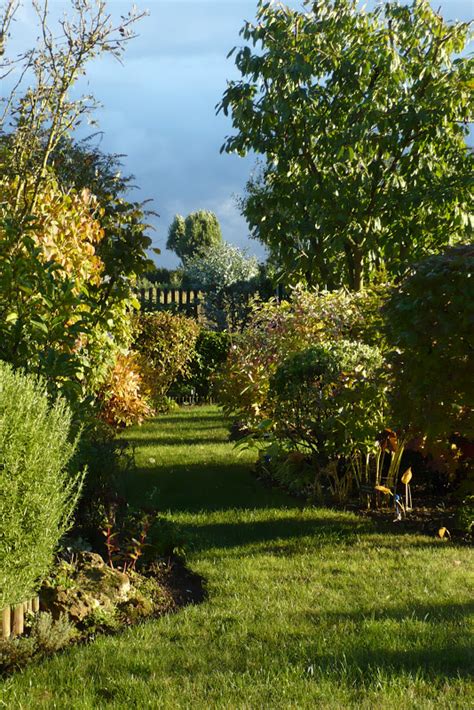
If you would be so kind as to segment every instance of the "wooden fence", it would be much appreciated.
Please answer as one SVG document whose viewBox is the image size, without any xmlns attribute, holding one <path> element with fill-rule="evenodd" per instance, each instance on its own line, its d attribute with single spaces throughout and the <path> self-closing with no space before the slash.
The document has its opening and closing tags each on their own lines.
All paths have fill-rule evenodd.
<svg viewBox="0 0 474 710">
<path fill-rule="evenodd" d="M 166 289 L 152 287 L 140 289 L 137 295 L 143 311 L 172 310 L 184 313 L 199 320 L 203 318 L 203 306 L 204 294 L 200 291 L 193 289 Z"/>
<path fill-rule="evenodd" d="M 7 639 L 13 636 L 21 635 L 24 631 L 24 617 L 27 612 L 37 613 L 39 610 L 39 597 L 36 596 L 26 602 L 21 603 L 13 607 L 8 607 L 3 610 L 0 615 L 0 638 Z"/>
</svg>

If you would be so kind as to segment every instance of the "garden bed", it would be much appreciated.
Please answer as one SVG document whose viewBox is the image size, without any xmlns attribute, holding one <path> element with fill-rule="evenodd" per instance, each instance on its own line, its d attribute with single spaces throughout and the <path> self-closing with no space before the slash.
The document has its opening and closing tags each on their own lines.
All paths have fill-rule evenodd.
<svg viewBox="0 0 474 710">
<path fill-rule="evenodd" d="M 40 613 L 27 615 L 24 635 L 0 641 L 0 675 L 4 676 L 25 666 L 61 650 L 72 644 L 86 643 L 92 640 L 99 634 L 116 634 L 133 625 L 174 612 L 187 605 L 203 602 L 206 595 L 203 579 L 187 568 L 181 559 L 175 557 L 156 561 L 140 572 L 133 571 L 125 572 L 109 567 L 99 554 L 87 551 L 76 554 L 68 561 L 61 558 L 40 591 Z"/>
</svg>

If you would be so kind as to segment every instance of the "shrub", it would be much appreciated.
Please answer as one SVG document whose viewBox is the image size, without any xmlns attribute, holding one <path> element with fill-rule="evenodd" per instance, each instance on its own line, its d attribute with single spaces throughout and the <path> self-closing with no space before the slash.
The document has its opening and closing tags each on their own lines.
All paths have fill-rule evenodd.
<svg viewBox="0 0 474 710">
<path fill-rule="evenodd" d="M 139 424 L 146 418 L 153 415 L 153 409 L 149 402 L 149 392 L 143 380 L 137 355 L 133 353 L 119 354 L 114 368 L 110 374 L 108 383 L 103 387 L 100 395 L 101 403 L 100 416 L 103 421 L 113 427 L 125 427 L 134 424 Z"/>
<path fill-rule="evenodd" d="M 77 444 L 70 440 L 71 412 L 63 400 L 57 399 L 53 404 L 49 404 L 44 383 L 39 379 L 16 372 L 7 364 L 0 362 L 0 477 L 2 494 L 0 500 L 0 609 L 24 601 L 36 592 L 52 564 L 54 551 L 61 536 L 67 530 L 82 484 L 82 475 L 70 473 L 69 466 Z"/>
<path fill-rule="evenodd" d="M 173 383 L 179 375 L 186 376 L 189 371 L 189 365 L 195 350 L 196 342 L 200 331 L 200 327 L 197 322 L 185 316 L 166 312 L 157 312 L 153 313 L 142 313 L 137 317 L 136 332 L 134 346 L 143 375 L 144 381 L 150 392 L 154 404 L 158 407 L 162 405 L 168 391 Z"/>
<path fill-rule="evenodd" d="M 226 360 L 230 345 L 230 335 L 225 331 L 218 331 L 202 330 L 197 338 L 194 354 L 190 362 L 187 374 L 183 377 L 178 377 L 172 388 L 173 393 L 188 394 L 192 391 L 201 399 L 206 399 L 214 394 L 215 386 L 215 378 Z"/>
<path fill-rule="evenodd" d="M 35 640 L 38 652 L 45 655 L 50 655 L 58 651 L 68 645 L 72 640 L 79 635 L 73 624 L 70 622 L 66 613 L 62 612 L 56 620 L 49 612 L 40 612 L 34 619 L 31 631 L 31 636 Z"/>
<path fill-rule="evenodd" d="M 288 355 L 306 349 L 309 343 L 330 342 L 342 339 L 357 340 L 372 344 L 381 342 L 381 322 L 380 309 L 384 296 L 384 289 L 351 294 L 344 290 L 333 292 L 310 292 L 295 288 L 289 299 L 278 303 L 274 298 L 266 303 L 255 302 L 248 326 L 244 332 L 235 338 L 219 383 L 219 397 L 226 413 L 240 420 L 244 425 L 255 425 L 269 414 L 267 399 L 270 378 L 280 364 Z"/>
<path fill-rule="evenodd" d="M 415 434 L 428 435 L 429 439 L 447 441 L 451 435 L 456 433 L 472 439 L 474 435 L 473 407 L 474 389 L 473 327 L 474 323 L 474 244 L 452 248 L 444 254 L 431 257 L 419 263 L 392 294 L 385 308 L 387 335 L 392 347 L 391 358 L 395 383 L 392 394 L 395 419 L 401 426 L 407 426 Z"/>
<path fill-rule="evenodd" d="M 462 502 L 457 511 L 456 518 L 456 525 L 458 529 L 470 535 L 474 535 L 474 495 L 467 496 Z"/>
<path fill-rule="evenodd" d="M 339 459 L 348 459 L 358 452 L 366 452 L 373 448 L 378 434 L 383 430 L 386 405 L 386 388 L 380 376 L 383 364 L 382 355 L 377 348 L 356 342 L 342 340 L 331 344 L 319 344 L 288 357 L 279 367 L 271 379 L 269 400 L 273 422 L 273 428 L 276 438 L 289 443 L 291 448 L 308 452 L 319 468 L 324 468 L 329 462 Z"/>
</svg>

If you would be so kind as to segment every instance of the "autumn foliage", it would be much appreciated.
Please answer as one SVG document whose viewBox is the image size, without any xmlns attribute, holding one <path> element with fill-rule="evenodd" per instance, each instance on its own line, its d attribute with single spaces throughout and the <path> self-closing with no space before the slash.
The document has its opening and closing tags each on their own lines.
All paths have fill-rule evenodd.
<svg viewBox="0 0 474 710">
<path fill-rule="evenodd" d="M 108 381 L 101 391 L 100 398 L 102 403 L 100 413 L 101 419 L 114 428 L 119 428 L 141 423 L 145 419 L 154 413 L 149 401 L 149 394 L 143 380 L 136 354 L 129 353 L 119 355 L 109 377 Z"/>
</svg>

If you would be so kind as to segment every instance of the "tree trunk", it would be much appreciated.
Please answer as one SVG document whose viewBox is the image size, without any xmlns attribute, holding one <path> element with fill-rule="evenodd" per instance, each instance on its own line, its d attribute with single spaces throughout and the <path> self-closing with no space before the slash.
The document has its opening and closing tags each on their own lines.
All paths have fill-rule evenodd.
<svg viewBox="0 0 474 710">
<path fill-rule="evenodd" d="M 351 245 L 346 242 L 345 247 L 346 261 L 348 276 L 348 284 L 350 289 L 354 291 L 358 291 L 362 289 L 363 285 L 363 256 L 360 247 Z"/>
</svg>

